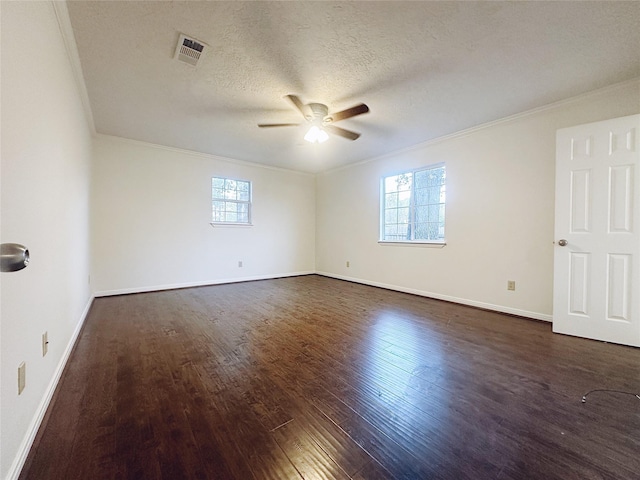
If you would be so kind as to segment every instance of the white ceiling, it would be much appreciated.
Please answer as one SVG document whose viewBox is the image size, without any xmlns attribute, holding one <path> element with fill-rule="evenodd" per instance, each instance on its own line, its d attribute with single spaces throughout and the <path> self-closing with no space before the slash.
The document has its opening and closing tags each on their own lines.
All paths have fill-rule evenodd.
<svg viewBox="0 0 640 480">
<path fill-rule="evenodd" d="M 358 2 L 352 1 L 242 2 L 68 1 L 68 8 L 97 131 L 105 134 L 302 171 L 317 172 L 364 160 L 612 84 L 640 76 L 640 2 Z M 317 146 L 303 141 L 304 127 L 260 129 L 256 124 L 297 122 L 303 118 L 281 97 L 295 93 L 305 102 L 321 102 L 334 112 L 362 102 L 370 107 L 371 112 L 336 124 L 363 134 L 356 142 L 337 137 Z M 196 68 L 173 59 L 180 32 L 211 46 Z"/>
</svg>

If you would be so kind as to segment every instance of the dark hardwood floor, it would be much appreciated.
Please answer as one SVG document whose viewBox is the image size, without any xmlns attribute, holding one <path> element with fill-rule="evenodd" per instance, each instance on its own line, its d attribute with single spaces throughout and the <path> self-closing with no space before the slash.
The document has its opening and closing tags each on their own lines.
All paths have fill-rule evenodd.
<svg viewBox="0 0 640 480">
<path fill-rule="evenodd" d="M 640 400 L 633 396 L 595 391 L 581 404 L 582 395 L 595 388 L 640 392 L 640 349 L 551 334 L 552 325 L 313 275 L 307 276 L 96 299 L 20 478 L 25 479 L 349 479 L 640 479 Z"/>
</svg>

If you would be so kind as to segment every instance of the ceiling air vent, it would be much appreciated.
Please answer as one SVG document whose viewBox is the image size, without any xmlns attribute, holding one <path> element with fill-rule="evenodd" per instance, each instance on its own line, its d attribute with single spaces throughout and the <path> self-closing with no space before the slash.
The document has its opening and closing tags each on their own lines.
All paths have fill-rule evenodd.
<svg viewBox="0 0 640 480">
<path fill-rule="evenodd" d="M 204 52 L 207 45 L 200 41 L 182 34 L 181 33 L 176 49 L 175 58 L 185 63 L 195 66 L 197 65 Z"/>
</svg>

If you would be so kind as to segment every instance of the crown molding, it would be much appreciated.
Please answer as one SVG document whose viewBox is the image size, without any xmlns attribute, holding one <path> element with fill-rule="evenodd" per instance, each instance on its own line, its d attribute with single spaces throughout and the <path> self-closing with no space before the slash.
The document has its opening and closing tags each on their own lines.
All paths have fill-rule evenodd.
<svg viewBox="0 0 640 480">
<path fill-rule="evenodd" d="M 176 153 L 196 158 L 221 162 L 262 169 L 274 171 L 278 171 L 310 177 L 314 177 L 317 174 L 279 167 L 227 157 L 206 153 L 174 147 L 117 136 L 97 133 L 95 138 L 101 138 L 110 141 L 120 143 L 125 143 L 133 145 Z"/>
<path fill-rule="evenodd" d="M 50 1 L 54 9 L 59 28 L 65 47 L 70 64 L 83 108 L 88 125 L 92 134 L 97 134 L 96 130 L 88 92 L 86 86 L 74 34 L 69 16 L 66 0 L 59 0 L 55 1 Z"/>
<path fill-rule="evenodd" d="M 445 135 L 414 145 L 379 156 L 367 159 L 354 163 L 318 173 L 317 176 L 335 173 L 343 170 L 377 161 L 383 160 L 419 150 L 446 141 L 465 137 L 486 129 L 504 124 L 577 103 L 592 98 L 602 95 L 637 84 L 640 98 L 640 77 L 636 77 L 631 79 L 604 87 L 548 104 L 495 120 L 477 125 L 460 131 Z"/>
</svg>

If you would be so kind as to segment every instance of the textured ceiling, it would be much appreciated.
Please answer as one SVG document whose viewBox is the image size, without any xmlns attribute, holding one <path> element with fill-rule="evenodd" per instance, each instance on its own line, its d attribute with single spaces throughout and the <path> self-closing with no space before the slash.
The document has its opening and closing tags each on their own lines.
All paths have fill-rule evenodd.
<svg viewBox="0 0 640 480">
<path fill-rule="evenodd" d="M 68 1 L 68 8 L 97 131 L 106 134 L 302 171 L 317 172 L 374 157 L 640 75 L 640 2 L 268 2 L 239 2 Z M 302 117 L 282 97 L 293 92 L 305 102 L 321 102 L 334 112 L 362 102 L 370 106 L 371 112 L 336 124 L 363 134 L 356 142 L 337 137 L 317 146 L 303 141 L 304 127 L 259 129 L 256 124 L 298 122 Z M 196 68 L 173 59 L 180 32 L 192 36 L 211 46 Z"/>
</svg>

